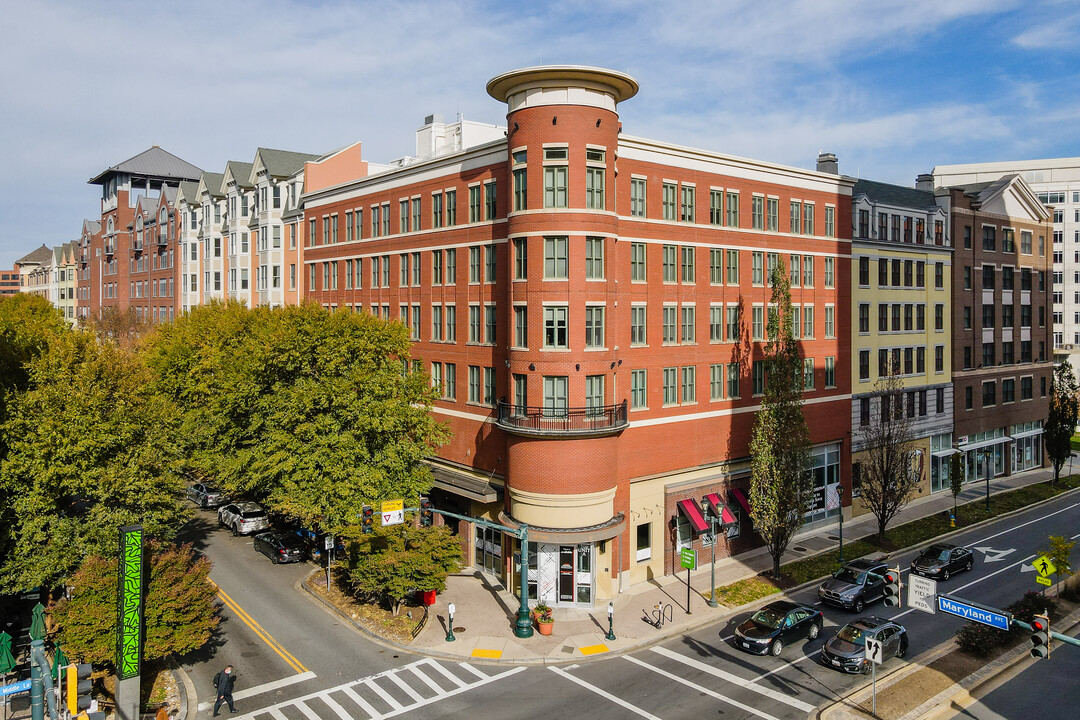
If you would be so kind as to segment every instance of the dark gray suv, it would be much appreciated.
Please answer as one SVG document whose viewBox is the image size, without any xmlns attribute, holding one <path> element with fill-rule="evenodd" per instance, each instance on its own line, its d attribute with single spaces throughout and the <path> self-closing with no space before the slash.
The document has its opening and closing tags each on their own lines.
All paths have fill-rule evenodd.
<svg viewBox="0 0 1080 720">
<path fill-rule="evenodd" d="M 835 573 L 833 577 L 821 584 L 818 591 L 820 599 L 824 602 L 860 613 L 866 605 L 884 597 L 884 576 L 888 568 L 884 562 L 860 559 L 849 563 Z"/>
</svg>

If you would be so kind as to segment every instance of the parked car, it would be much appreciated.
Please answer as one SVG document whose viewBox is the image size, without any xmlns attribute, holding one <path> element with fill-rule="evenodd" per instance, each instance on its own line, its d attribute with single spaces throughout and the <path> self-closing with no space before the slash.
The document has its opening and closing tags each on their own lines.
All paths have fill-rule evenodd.
<svg viewBox="0 0 1080 720">
<path fill-rule="evenodd" d="M 888 568 L 884 562 L 860 559 L 849 563 L 834 573 L 833 577 L 821 584 L 818 593 L 822 601 L 861 613 L 865 605 L 884 597 L 884 574 Z"/>
<path fill-rule="evenodd" d="M 200 507 L 205 508 L 215 508 L 229 502 L 229 498 L 215 487 L 205 483 L 197 483 L 188 488 L 187 495 L 190 500 Z"/>
<path fill-rule="evenodd" d="M 969 549 L 946 543 L 935 543 L 926 548 L 922 552 L 911 564 L 910 569 L 911 573 L 942 580 L 948 580 L 952 574 L 962 571 L 970 571 L 974 563 L 973 553 Z"/>
<path fill-rule="evenodd" d="M 247 534 L 268 529 L 269 525 L 268 517 L 264 508 L 253 502 L 240 502 L 225 505 L 218 510 L 219 524 L 228 527 L 233 531 L 234 535 Z"/>
<path fill-rule="evenodd" d="M 296 534 L 283 531 L 268 531 L 254 535 L 253 544 L 255 550 L 267 556 L 274 564 L 283 563 L 301 562 L 305 555 L 305 544 Z"/>
<path fill-rule="evenodd" d="M 842 670 L 848 673 L 868 673 L 872 662 L 866 657 L 865 642 L 867 635 L 875 637 L 883 643 L 882 654 L 883 660 L 894 657 L 903 658 L 908 651 L 908 640 L 905 628 L 897 623 L 872 616 L 859 618 L 840 629 L 835 636 L 827 641 L 821 651 L 822 664 Z"/>
<path fill-rule="evenodd" d="M 780 656 L 785 645 L 804 639 L 814 640 L 819 636 L 824 622 L 822 612 L 811 607 L 788 601 L 776 601 L 763 607 L 738 626 L 735 631 L 735 645 L 741 649 L 754 654 L 764 655 L 771 652 L 772 656 Z"/>
</svg>

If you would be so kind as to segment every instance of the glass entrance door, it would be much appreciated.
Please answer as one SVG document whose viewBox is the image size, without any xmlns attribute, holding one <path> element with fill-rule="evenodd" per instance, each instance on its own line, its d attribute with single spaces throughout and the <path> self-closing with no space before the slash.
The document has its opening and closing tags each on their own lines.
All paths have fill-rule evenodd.
<svg viewBox="0 0 1080 720">
<path fill-rule="evenodd" d="M 594 592 L 593 555 L 595 546 L 591 543 L 560 545 L 529 543 L 529 598 L 538 599 L 551 605 L 592 607 Z"/>
<path fill-rule="evenodd" d="M 502 532 L 493 529 L 476 526 L 475 555 L 475 567 L 482 572 L 501 578 L 502 568 Z"/>
</svg>

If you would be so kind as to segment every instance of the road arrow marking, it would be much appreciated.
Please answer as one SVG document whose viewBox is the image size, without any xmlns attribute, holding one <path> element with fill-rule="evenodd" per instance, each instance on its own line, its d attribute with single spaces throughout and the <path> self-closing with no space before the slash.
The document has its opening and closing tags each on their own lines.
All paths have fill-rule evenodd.
<svg viewBox="0 0 1080 720">
<path fill-rule="evenodd" d="M 983 553 L 984 553 L 984 562 L 989 563 L 1000 561 L 1010 554 L 1015 552 L 1015 548 L 1012 548 L 1004 550 L 995 550 L 994 548 L 986 546 L 974 547 L 974 549 Z"/>
<path fill-rule="evenodd" d="M 1023 564 L 1020 568 L 1020 572 L 1023 573 L 1031 572 L 1035 572 L 1034 566 L 1030 564 Z"/>
</svg>

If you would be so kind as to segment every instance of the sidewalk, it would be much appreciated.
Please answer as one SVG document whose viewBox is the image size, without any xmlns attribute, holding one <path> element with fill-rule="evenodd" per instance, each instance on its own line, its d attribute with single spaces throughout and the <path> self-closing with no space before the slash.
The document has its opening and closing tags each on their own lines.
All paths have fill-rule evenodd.
<svg viewBox="0 0 1080 720">
<path fill-rule="evenodd" d="M 710 572 L 708 563 L 691 576 L 690 605 L 687 609 L 686 575 L 667 576 L 631 587 L 613 601 L 615 640 L 607 640 L 608 620 L 606 603 L 590 610 L 556 608 L 553 635 L 519 639 L 512 633 L 520 600 L 491 578 L 476 572 L 449 577 L 445 590 L 429 610 L 429 623 L 407 649 L 417 653 L 477 661 L 543 664 L 576 661 L 591 656 L 624 651 L 652 644 L 722 620 L 732 608 L 710 608 L 701 593 L 708 592 Z M 768 551 L 763 548 L 716 561 L 716 587 L 752 577 L 773 566 Z M 808 530 L 796 536 L 782 560 L 783 564 L 815 555 L 838 546 L 836 523 Z M 914 499 L 892 522 L 892 526 L 951 509 L 954 501 L 948 491 Z M 991 495 L 1051 479 L 1052 468 L 1042 468 L 991 481 Z M 877 533 L 876 516 L 868 514 L 844 522 L 845 542 Z M 960 493 L 960 504 L 985 497 L 985 482 L 972 482 Z M 658 607 L 670 610 L 661 629 L 644 622 L 642 616 Z M 447 604 L 455 603 L 454 642 L 447 642 Z"/>
</svg>

